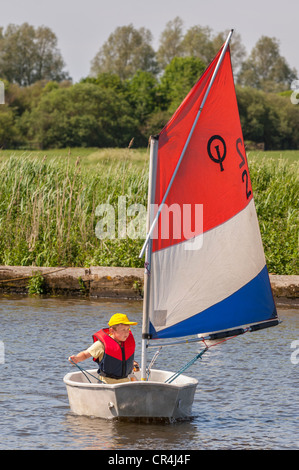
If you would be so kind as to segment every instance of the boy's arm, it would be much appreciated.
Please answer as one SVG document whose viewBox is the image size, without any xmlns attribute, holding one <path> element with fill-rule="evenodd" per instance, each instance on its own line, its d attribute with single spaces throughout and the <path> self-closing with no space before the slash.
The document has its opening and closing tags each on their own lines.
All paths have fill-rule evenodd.
<svg viewBox="0 0 299 470">
<path fill-rule="evenodd" d="M 72 362 L 77 363 L 85 360 L 91 357 L 91 354 L 86 350 L 80 352 L 76 355 L 73 355 L 69 357 L 69 361 Z"/>
</svg>

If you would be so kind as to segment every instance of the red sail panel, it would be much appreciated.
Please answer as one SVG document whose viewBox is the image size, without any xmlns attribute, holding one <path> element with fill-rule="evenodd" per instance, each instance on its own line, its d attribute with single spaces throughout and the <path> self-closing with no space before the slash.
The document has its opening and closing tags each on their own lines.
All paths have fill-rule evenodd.
<svg viewBox="0 0 299 470">
<path fill-rule="evenodd" d="M 169 223 L 170 236 L 162 238 L 161 233 L 162 228 L 161 213 L 158 228 L 159 236 L 155 236 L 153 242 L 153 252 L 176 244 L 187 239 L 183 234 L 189 231 L 182 226 L 186 221 L 183 216 L 184 205 L 191 205 L 191 213 L 194 217 L 194 204 L 203 204 L 203 232 L 210 230 L 226 221 L 244 209 L 252 198 L 252 191 L 236 97 L 230 57 L 230 51 L 228 47 L 201 113 L 178 171 L 165 203 L 168 210 L 175 205 L 181 210 L 173 213 L 173 218 Z M 156 183 L 155 204 L 160 205 L 183 149 L 199 109 L 220 55 L 221 49 L 216 57 L 185 99 L 171 119 L 161 132 L 159 136 Z M 171 229 L 179 223 L 181 230 L 171 233 Z"/>
</svg>

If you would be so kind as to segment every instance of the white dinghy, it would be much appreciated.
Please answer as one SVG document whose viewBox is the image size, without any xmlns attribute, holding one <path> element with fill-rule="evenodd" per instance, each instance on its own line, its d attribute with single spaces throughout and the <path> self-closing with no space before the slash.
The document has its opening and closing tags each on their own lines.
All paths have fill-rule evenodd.
<svg viewBox="0 0 299 470">
<path fill-rule="evenodd" d="M 224 45 L 159 135 L 151 138 L 149 182 L 147 235 L 140 257 L 145 254 L 145 265 L 141 365 L 141 371 L 135 374 L 138 381 L 109 385 L 98 382 L 96 370 L 69 372 L 64 378 L 71 410 L 76 414 L 106 418 L 159 418 L 176 419 L 192 417 L 192 405 L 198 380 L 184 375 L 185 370 L 205 353 L 208 347 L 204 340 L 216 340 L 274 326 L 279 323 L 273 298 L 256 214 L 235 91 L 231 64 L 229 43 L 232 35 L 231 30 Z M 168 338 L 177 338 L 176 343 L 203 341 L 205 347 L 176 373 L 148 368 L 147 355 L 149 347 L 162 347 L 173 344 Z M 168 227 L 170 210 L 172 214 L 172 227 Z M 174 365 L 178 360 L 174 357 Z"/>
<path fill-rule="evenodd" d="M 198 383 L 196 379 L 181 375 L 169 384 L 164 382 L 173 374 L 169 372 L 158 370 L 151 370 L 150 374 L 147 381 L 140 381 L 140 373 L 135 373 L 137 381 L 117 384 L 99 384 L 98 380 L 88 375 L 91 381 L 91 384 L 85 375 L 81 371 L 67 374 L 64 379 L 67 389 L 71 411 L 76 414 L 104 418 L 108 419 L 119 418 L 152 419 L 150 418 L 163 419 L 179 419 L 191 416 L 191 412 L 195 390 Z M 86 371 L 96 376 L 97 369 Z"/>
</svg>

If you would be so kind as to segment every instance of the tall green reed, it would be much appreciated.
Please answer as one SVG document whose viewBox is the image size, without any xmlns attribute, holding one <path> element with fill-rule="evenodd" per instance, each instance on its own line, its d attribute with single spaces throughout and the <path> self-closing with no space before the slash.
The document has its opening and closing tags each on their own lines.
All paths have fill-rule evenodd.
<svg viewBox="0 0 299 470">
<path fill-rule="evenodd" d="M 148 162 L 144 158 L 144 164 L 136 164 L 124 150 L 119 158 L 114 152 L 113 157 L 102 158 L 94 164 L 84 165 L 78 156 L 77 160 L 69 158 L 50 158 L 13 156 L 0 162 L 0 265 L 71 266 L 87 266 L 96 265 L 142 267 L 144 260 L 139 260 L 138 255 L 144 240 L 127 238 L 115 239 L 98 239 L 95 233 L 95 228 L 98 221 L 96 210 L 100 204 L 110 203 L 115 209 L 117 228 L 118 206 L 118 196 L 126 196 L 127 206 L 136 203 L 147 205 Z M 283 160 L 279 161 L 265 158 L 250 158 L 249 163 L 253 190 L 269 271 L 278 274 L 298 274 L 298 226 L 299 164 L 295 162 L 290 164 Z"/>
<path fill-rule="evenodd" d="M 250 170 L 255 202 L 268 268 L 270 272 L 280 274 L 299 274 L 299 268 L 299 162 L 289 163 L 283 158 L 279 160 L 265 157 L 261 159 L 257 158 L 250 160 Z"/>
<path fill-rule="evenodd" d="M 141 169 L 137 170 L 128 162 L 118 162 L 114 165 L 99 164 L 91 169 L 82 168 L 79 158 L 74 165 L 68 159 L 63 161 L 58 159 L 47 162 L 47 159 L 17 158 L 13 156 L 0 164 L 0 264 L 9 265 L 63 266 L 84 266 L 94 264 L 134 265 L 138 242 L 126 240 L 100 240 L 95 236 L 96 215 L 96 206 L 108 202 L 117 206 L 118 195 L 126 195 L 129 204 L 135 202 L 146 203 L 147 174 Z"/>
</svg>

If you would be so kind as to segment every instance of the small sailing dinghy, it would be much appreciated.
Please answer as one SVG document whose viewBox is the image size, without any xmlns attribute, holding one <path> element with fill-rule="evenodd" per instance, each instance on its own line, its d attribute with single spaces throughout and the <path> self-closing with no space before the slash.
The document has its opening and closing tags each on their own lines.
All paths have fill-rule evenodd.
<svg viewBox="0 0 299 470">
<path fill-rule="evenodd" d="M 256 214 L 239 116 L 231 64 L 229 43 L 233 32 L 231 30 L 224 45 L 159 135 L 151 138 L 150 167 L 148 206 L 148 233 L 140 255 L 145 258 L 141 372 L 137 374 L 137 381 L 112 385 L 99 383 L 95 377 L 96 370 L 71 372 L 64 377 L 71 409 L 76 414 L 107 418 L 184 418 L 192 416 L 192 405 L 198 381 L 182 373 L 208 349 L 206 341 L 229 337 L 277 325 L 279 322 L 273 298 Z M 187 365 L 175 373 L 147 368 L 148 347 L 169 345 L 169 338 L 178 338 L 177 343 L 184 343 L 186 336 L 188 342 L 203 341 L 205 346 Z M 172 224 L 168 223 L 172 212 Z M 91 380 L 86 373 L 92 374 Z"/>
</svg>

